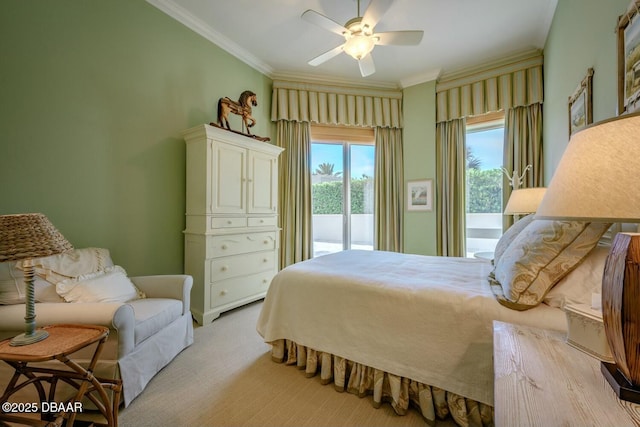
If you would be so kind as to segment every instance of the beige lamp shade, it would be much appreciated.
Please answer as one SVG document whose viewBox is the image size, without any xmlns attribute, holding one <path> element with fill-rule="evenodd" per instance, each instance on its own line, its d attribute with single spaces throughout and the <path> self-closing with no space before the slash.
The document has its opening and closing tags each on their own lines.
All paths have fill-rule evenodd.
<svg viewBox="0 0 640 427">
<path fill-rule="evenodd" d="M 640 112 L 597 123 L 581 130 L 573 135 L 551 181 L 536 214 L 536 218 L 547 219 L 585 220 L 607 222 L 640 222 Z"/>
<path fill-rule="evenodd" d="M 547 189 L 543 187 L 537 187 L 535 188 L 523 188 L 512 191 L 504 212 L 505 215 L 524 215 L 536 212 L 541 201 Z"/>
</svg>

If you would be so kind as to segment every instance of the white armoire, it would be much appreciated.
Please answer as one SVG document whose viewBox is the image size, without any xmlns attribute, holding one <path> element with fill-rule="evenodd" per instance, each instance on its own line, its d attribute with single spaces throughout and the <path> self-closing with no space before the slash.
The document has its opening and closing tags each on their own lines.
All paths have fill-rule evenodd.
<svg viewBox="0 0 640 427">
<path fill-rule="evenodd" d="M 204 124 L 183 132 L 186 145 L 186 227 L 184 231 L 185 241 L 185 273 L 193 276 L 194 281 L 191 296 L 191 313 L 199 324 L 209 324 L 223 312 L 264 297 L 271 280 L 278 268 L 279 229 L 278 224 L 278 157 L 283 149 L 265 142 L 260 142 L 249 137 Z"/>
</svg>

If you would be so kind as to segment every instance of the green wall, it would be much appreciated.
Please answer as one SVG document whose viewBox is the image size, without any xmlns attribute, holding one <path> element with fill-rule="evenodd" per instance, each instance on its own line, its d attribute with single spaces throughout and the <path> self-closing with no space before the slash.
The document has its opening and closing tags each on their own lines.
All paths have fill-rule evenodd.
<svg viewBox="0 0 640 427">
<path fill-rule="evenodd" d="M 403 107 L 404 121 L 403 136 L 405 193 L 407 181 L 419 179 L 433 179 L 435 193 L 436 164 L 435 159 L 435 107 L 436 103 L 435 90 L 435 81 L 432 81 L 405 88 L 403 92 Z M 407 211 L 405 202 L 404 229 L 404 252 L 409 253 L 432 255 L 437 255 L 436 232 L 436 211 L 426 212 Z"/>
<path fill-rule="evenodd" d="M 544 51 L 544 89 L 543 124 L 545 180 L 548 184 L 568 143 L 568 98 L 584 78 L 589 67 L 594 67 L 593 86 L 593 118 L 595 122 L 617 115 L 617 66 L 615 29 L 619 15 L 623 14 L 629 4 L 629 0 L 559 0 Z"/>
<path fill-rule="evenodd" d="M 217 100 L 225 95 L 236 99 L 244 89 L 257 92 L 259 105 L 253 109 L 257 122 L 254 133 L 273 137 L 269 120 L 271 80 L 142 0 L 58 0 L 54 1 L 4 0 L 0 17 L 0 213 L 44 212 L 75 247 L 97 246 L 109 248 L 116 263 L 122 265 L 130 275 L 179 273 L 183 271 L 183 238 L 185 202 L 185 149 L 181 130 L 215 120 Z M 231 125 L 239 129 L 238 120 Z"/>
</svg>

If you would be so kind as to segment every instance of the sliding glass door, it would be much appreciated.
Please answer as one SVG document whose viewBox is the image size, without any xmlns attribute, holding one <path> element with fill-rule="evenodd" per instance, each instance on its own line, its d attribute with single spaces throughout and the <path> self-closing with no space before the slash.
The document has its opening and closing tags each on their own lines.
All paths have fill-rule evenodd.
<svg viewBox="0 0 640 427">
<path fill-rule="evenodd" d="M 368 144 L 345 142 L 312 142 L 312 194 L 314 257 L 347 249 L 373 249 L 373 201 L 374 145 Z"/>
</svg>

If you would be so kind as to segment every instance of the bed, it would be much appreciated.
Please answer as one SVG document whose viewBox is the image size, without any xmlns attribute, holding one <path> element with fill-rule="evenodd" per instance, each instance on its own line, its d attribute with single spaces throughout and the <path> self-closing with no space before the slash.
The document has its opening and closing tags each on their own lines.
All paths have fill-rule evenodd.
<svg viewBox="0 0 640 427">
<path fill-rule="evenodd" d="M 333 382 L 337 390 L 373 396 L 374 407 L 388 401 L 398 414 L 404 414 L 410 406 L 417 407 L 429 424 L 451 415 L 458 425 L 492 425 L 493 419 L 492 321 L 499 320 L 566 332 L 566 318 L 562 308 L 565 303 L 591 303 L 591 292 L 597 292 L 608 248 L 596 245 L 608 226 L 600 224 L 534 220 L 530 217 L 506 233 L 498 244 L 494 261 L 465 258 L 426 256 L 379 251 L 346 251 L 319 257 L 289 266 L 275 276 L 267 293 L 257 325 L 257 331 L 272 347 L 272 360 L 295 365 L 309 376 L 320 374 L 323 383 Z"/>
</svg>

